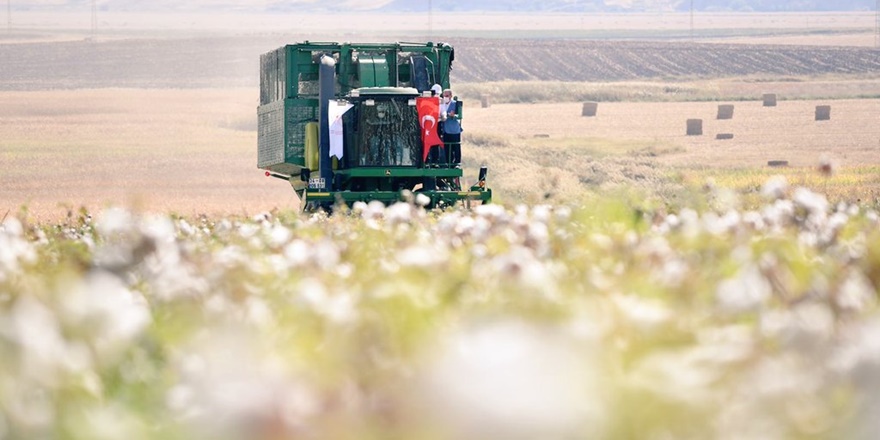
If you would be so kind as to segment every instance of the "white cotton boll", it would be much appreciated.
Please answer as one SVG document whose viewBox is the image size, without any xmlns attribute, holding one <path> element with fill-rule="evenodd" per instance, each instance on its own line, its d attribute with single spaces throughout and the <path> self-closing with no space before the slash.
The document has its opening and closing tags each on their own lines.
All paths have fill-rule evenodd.
<svg viewBox="0 0 880 440">
<path fill-rule="evenodd" d="M 230 300 L 218 294 L 212 294 L 203 302 L 203 309 L 207 314 L 217 316 L 223 316 L 227 315 L 234 310 L 234 306 L 230 301 Z"/>
<path fill-rule="evenodd" d="M 478 218 L 474 218 L 474 224 L 470 234 L 473 239 L 478 242 L 483 242 L 491 236 L 491 232 L 493 228 L 493 224 L 491 219 L 480 217 L 476 217 Z"/>
<path fill-rule="evenodd" d="M 314 394 L 291 375 L 283 361 L 261 351 L 259 339 L 245 328 L 240 327 L 214 328 L 185 348 L 186 354 L 175 361 L 180 373 L 180 382 L 165 395 L 166 405 L 195 431 L 194 438 L 231 439 L 263 438 L 270 429 L 281 438 L 299 438 L 284 421 L 288 420 L 307 421 L 317 410 Z M 194 370 L 185 366 L 194 355 L 198 358 L 200 367 Z"/>
<path fill-rule="evenodd" d="M 600 250 L 606 252 L 612 250 L 614 245 L 614 242 L 612 238 L 604 234 L 594 233 L 589 236 L 590 242 L 596 246 Z"/>
<path fill-rule="evenodd" d="M 162 216 L 149 216 L 143 220 L 140 226 L 140 230 L 143 235 L 151 238 L 157 243 L 166 245 L 171 244 L 173 245 L 176 239 L 176 229 L 174 224 L 169 218 Z"/>
<path fill-rule="evenodd" d="M 786 348 L 809 353 L 827 348 L 826 344 L 830 341 L 833 336 L 835 321 L 833 313 L 827 305 L 819 303 L 809 303 L 799 305 L 791 310 L 766 311 L 760 315 L 759 328 L 765 337 L 773 339 Z"/>
<path fill-rule="evenodd" d="M 43 304 L 29 296 L 20 296 L 11 310 L 10 316 L 0 322 L 0 332 L 19 347 L 20 374 L 34 382 L 49 386 L 57 382 L 60 371 L 59 363 L 67 349 L 66 342 L 61 333 L 61 327 L 54 312 Z"/>
<path fill-rule="evenodd" d="M 827 200 L 824 195 L 813 192 L 806 188 L 798 187 L 794 192 L 792 199 L 796 206 L 805 209 L 810 215 L 824 215 L 827 213 L 829 205 Z"/>
<path fill-rule="evenodd" d="M 384 217 L 386 206 L 381 202 L 376 200 L 372 200 L 367 204 L 367 208 L 363 211 L 362 215 L 364 218 L 375 219 L 379 219 Z"/>
<path fill-rule="evenodd" d="M 353 321 L 357 318 L 356 301 L 348 292 L 334 292 L 331 294 L 320 281 L 309 278 L 301 281 L 298 289 L 299 295 L 298 300 L 302 300 L 314 313 L 325 318 L 333 323 L 340 324 L 345 324 Z"/>
<path fill-rule="evenodd" d="M 702 225 L 702 229 L 708 233 L 714 235 L 721 235 L 727 232 L 727 228 L 722 219 L 719 215 L 714 212 L 709 212 L 705 214 L 701 217 Z"/>
<path fill-rule="evenodd" d="M 264 300 L 250 295 L 244 303 L 247 321 L 261 328 L 269 328 L 275 324 L 275 318 L 271 308 Z"/>
<path fill-rule="evenodd" d="M 419 385 L 414 392 L 430 409 L 435 421 L 454 438 L 536 439 L 541 438 L 602 438 L 608 410 L 599 370 L 590 360 L 595 358 L 591 347 L 556 329 L 540 327 L 517 321 L 474 325 L 452 335 L 430 353 L 436 353 L 436 358 L 420 375 Z"/>
<path fill-rule="evenodd" d="M 721 311 L 725 313 L 736 314 L 754 311 L 762 307 L 772 294 L 772 287 L 756 265 L 748 265 L 742 269 L 733 277 L 720 282 L 716 290 L 716 301 Z"/>
<path fill-rule="evenodd" d="M 462 236 L 470 235 L 472 231 L 476 226 L 476 222 L 474 218 L 469 216 L 461 216 L 458 212 L 453 215 L 449 215 L 448 220 L 454 225 L 452 229 L 455 234 Z"/>
<path fill-rule="evenodd" d="M 547 225 L 543 223 L 532 222 L 528 225 L 525 243 L 541 255 L 544 255 L 547 251 L 549 239 L 549 233 Z"/>
<path fill-rule="evenodd" d="M 106 237 L 115 234 L 130 232 L 135 225 L 135 219 L 132 213 L 124 209 L 118 208 L 108 208 L 99 215 L 95 226 L 98 233 Z"/>
<path fill-rule="evenodd" d="M 274 224 L 269 232 L 268 240 L 270 245 L 278 247 L 283 246 L 289 242 L 293 235 L 289 228 L 279 224 Z"/>
<path fill-rule="evenodd" d="M 678 221 L 679 219 L 681 233 L 686 237 L 694 237 L 700 234 L 702 230 L 699 213 L 691 208 L 683 208 L 678 214 Z"/>
<path fill-rule="evenodd" d="M 829 241 L 836 237 L 839 232 L 847 225 L 850 219 L 848 215 L 841 212 L 837 212 L 830 216 L 826 225 L 826 240 Z"/>
<path fill-rule="evenodd" d="M 829 366 L 832 371 L 852 382 L 856 389 L 862 390 L 862 396 L 870 399 L 876 408 L 880 410 L 880 320 L 872 318 L 854 324 L 847 332 L 848 337 L 838 344 Z M 872 417 L 876 419 L 876 414 Z"/>
<path fill-rule="evenodd" d="M 193 237 L 198 230 L 185 220 L 183 219 L 178 219 L 176 223 L 176 227 L 178 232 L 182 235 L 186 237 Z"/>
<path fill-rule="evenodd" d="M 251 219 L 252 222 L 257 223 L 265 223 L 270 221 L 272 217 L 271 213 L 266 212 L 262 212 L 253 216 Z"/>
<path fill-rule="evenodd" d="M 749 211 L 743 214 L 742 219 L 743 224 L 747 226 L 751 229 L 755 231 L 762 231 L 766 228 L 766 224 L 763 217 L 760 213 L 753 211 Z"/>
<path fill-rule="evenodd" d="M 359 214 L 363 213 L 367 208 L 367 204 L 365 202 L 361 201 L 357 201 L 352 204 L 352 211 Z"/>
<path fill-rule="evenodd" d="M 734 210 L 730 210 L 723 215 L 720 220 L 720 226 L 722 229 L 722 233 L 731 233 L 735 231 L 741 224 L 742 220 L 742 216 L 738 211 Z"/>
<path fill-rule="evenodd" d="M 785 177 L 777 175 L 768 179 L 762 187 L 761 193 L 764 198 L 768 200 L 777 200 L 783 198 L 788 190 L 788 183 Z"/>
<path fill-rule="evenodd" d="M 5 414 L 9 419 L 10 423 L 29 434 L 34 438 L 54 438 L 50 433 L 56 423 L 56 413 L 55 404 L 49 390 L 26 381 L 5 381 L 0 384 L 4 391 L 0 396 L 0 404 L 3 404 L 3 410 L 0 414 Z"/>
<path fill-rule="evenodd" d="M 433 268 L 437 268 L 448 259 L 448 254 L 444 249 L 435 245 L 423 244 L 417 244 L 406 248 L 396 253 L 396 258 L 401 266 L 420 267 L 428 269 Z"/>
<path fill-rule="evenodd" d="M 642 331 L 647 332 L 655 330 L 659 327 L 669 322 L 672 317 L 672 312 L 665 304 L 658 300 L 649 298 L 644 298 L 634 295 L 615 294 L 611 296 L 612 303 L 616 308 L 618 314 L 625 322 Z"/>
<path fill-rule="evenodd" d="M 713 195 L 712 203 L 715 208 L 720 211 L 727 211 L 739 209 L 740 202 L 739 195 L 733 190 L 725 188 L 716 188 L 712 195 Z"/>
<path fill-rule="evenodd" d="M 117 405 L 103 405 L 85 408 L 82 412 L 82 419 L 77 420 L 76 424 L 77 430 L 76 435 L 93 440 L 113 440 L 135 438 L 141 427 L 137 419 Z"/>
<path fill-rule="evenodd" d="M 778 356 L 763 358 L 752 370 L 748 380 L 750 388 L 755 392 L 758 399 L 766 401 L 773 399 L 790 399 L 815 393 L 823 386 L 823 378 L 815 373 L 819 371 L 813 368 L 815 364 L 805 363 L 802 357 L 784 353 Z"/>
<path fill-rule="evenodd" d="M 707 358 L 706 353 L 699 349 L 681 349 L 664 351 L 657 350 L 643 357 L 631 368 L 631 372 L 627 378 L 627 386 L 635 389 L 649 392 L 664 399 L 697 406 L 711 403 L 716 392 L 711 388 L 721 375 L 721 371 L 713 359 Z"/>
<path fill-rule="evenodd" d="M 536 205 L 532 210 L 532 220 L 539 222 L 546 224 L 551 220 L 552 207 L 548 205 Z"/>
<path fill-rule="evenodd" d="M 9 236 L 14 237 L 23 237 L 24 229 L 22 223 L 15 217 L 7 217 L 0 226 L 0 233 L 4 233 Z"/>
<path fill-rule="evenodd" d="M 393 224 L 402 223 L 409 223 L 412 219 L 412 208 L 411 204 L 399 202 L 388 207 L 385 212 L 385 216 L 386 220 Z"/>
<path fill-rule="evenodd" d="M 523 246 L 513 246 L 509 252 L 499 255 L 492 260 L 492 268 L 504 279 L 512 280 L 523 287 L 539 291 L 548 298 L 554 298 L 557 292 L 556 279 L 544 264 L 536 257 L 531 249 Z"/>
<path fill-rule="evenodd" d="M 318 267 L 325 270 L 332 270 L 341 262 L 341 251 L 338 244 L 336 242 L 329 239 L 324 239 L 317 242 L 312 245 L 311 254 L 313 259 L 312 262 Z"/>
<path fill-rule="evenodd" d="M 214 255 L 214 265 L 226 268 L 232 268 L 244 265 L 250 260 L 250 256 L 245 251 L 239 247 L 234 245 L 230 245 L 222 248 Z"/>
<path fill-rule="evenodd" d="M 668 259 L 663 262 L 659 271 L 655 273 L 655 276 L 662 285 L 671 287 L 680 285 L 688 281 L 685 277 L 689 272 L 689 265 L 684 260 L 677 258 L 672 259 Z"/>
<path fill-rule="evenodd" d="M 424 194 L 420 193 L 418 193 L 415 198 L 415 203 L 417 206 L 424 207 L 428 205 L 431 201 L 430 197 Z"/>
<path fill-rule="evenodd" d="M 675 214 L 668 214 L 664 220 L 664 223 L 668 226 L 668 230 L 673 230 L 677 229 L 680 225 L 681 223 L 679 217 Z"/>
<path fill-rule="evenodd" d="M 10 221 L 8 218 L 4 225 L 9 224 L 9 229 L 0 229 L 0 281 L 2 281 L 10 274 L 19 272 L 22 268 L 21 263 L 32 263 L 36 261 L 37 256 L 36 250 L 33 245 L 21 236 L 20 225 L 17 219 Z"/>
<path fill-rule="evenodd" d="M 863 273 L 852 270 L 841 285 L 835 299 L 836 304 L 840 309 L 856 313 L 866 310 L 877 303 L 877 291 Z"/>
<path fill-rule="evenodd" d="M 311 254 L 312 254 L 310 245 L 306 242 L 300 239 L 297 239 L 290 242 L 284 249 L 283 254 L 292 268 L 294 268 L 302 266 L 308 263 L 311 259 Z"/>
<path fill-rule="evenodd" d="M 478 206 L 474 208 L 474 211 L 478 216 L 490 219 L 498 219 L 504 217 L 506 214 L 506 210 L 502 205 L 494 204 L 484 204 Z"/>
<path fill-rule="evenodd" d="M 66 291 L 61 298 L 63 317 L 66 323 L 79 327 L 87 337 L 87 341 L 93 348 L 98 359 L 104 361 L 111 361 L 127 348 L 132 340 L 141 334 L 151 322 L 152 318 L 147 302 L 140 294 L 130 291 L 117 277 L 102 271 L 91 273 L 79 284 Z"/>
<path fill-rule="evenodd" d="M 772 205 L 768 205 L 763 208 L 761 213 L 767 226 L 772 229 L 777 230 L 793 221 L 795 209 L 792 200 L 782 199 L 775 201 Z"/>
<path fill-rule="evenodd" d="M 570 220 L 572 215 L 572 211 L 571 207 L 567 206 L 559 206 L 554 209 L 554 213 L 556 220 L 560 222 L 560 223 L 564 223 Z"/>
<path fill-rule="evenodd" d="M 696 348 L 697 353 L 709 363 L 726 364 L 747 360 L 757 348 L 757 344 L 754 330 L 748 325 L 727 325 L 727 326 L 702 329 L 697 332 L 697 339 L 699 344 Z"/>
</svg>

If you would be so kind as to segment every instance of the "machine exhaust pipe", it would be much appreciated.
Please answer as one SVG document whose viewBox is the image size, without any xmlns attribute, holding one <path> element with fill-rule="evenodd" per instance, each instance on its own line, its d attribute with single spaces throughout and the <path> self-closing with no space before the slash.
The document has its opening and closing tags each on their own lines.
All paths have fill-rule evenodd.
<svg viewBox="0 0 880 440">
<path fill-rule="evenodd" d="M 319 73 L 319 176 L 325 184 L 324 189 L 333 190 L 332 185 L 333 178 L 332 165 L 330 154 L 330 144 L 328 111 L 331 99 L 335 98 L 335 59 L 327 55 L 323 55 L 320 60 Z"/>
</svg>

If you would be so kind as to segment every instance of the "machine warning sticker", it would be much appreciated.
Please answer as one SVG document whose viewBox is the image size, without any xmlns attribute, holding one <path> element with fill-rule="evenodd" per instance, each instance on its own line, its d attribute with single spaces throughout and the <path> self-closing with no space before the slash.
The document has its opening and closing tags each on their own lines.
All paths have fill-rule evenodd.
<svg viewBox="0 0 880 440">
<path fill-rule="evenodd" d="M 324 189 L 326 188 L 325 179 L 323 178 L 310 178 L 308 183 L 309 189 Z"/>
</svg>

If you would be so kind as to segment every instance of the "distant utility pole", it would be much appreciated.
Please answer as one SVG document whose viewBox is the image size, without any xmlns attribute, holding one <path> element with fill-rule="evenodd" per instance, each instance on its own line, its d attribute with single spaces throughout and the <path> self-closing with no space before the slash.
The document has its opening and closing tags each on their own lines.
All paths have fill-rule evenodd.
<svg viewBox="0 0 880 440">
<path fill-rule="evenodd" d="M 433 37 L 433 23 L 432 4 L 432 0 L 428 0 L 428 17 L 429 37 Z M 877 1 L 880 2 L 880 0 Z"/>
<path fill-rule="evenodd" d="M 10 34 L 12 29 L 11 10 L 11 0 L 7 0 L 7 30 Z"/>
<path fill-rule="evenodd" d="M 93 39 L 96 36 L 98 24 L 97 21 L 97 13 L 96 0 L 92 0 L 91 7 L 91 30 Z"/>
<path fill-rule="evenodd" d="M 876 21 L 875 26 L 875 47 L 880 48 L 880 0 L 877 0 L 876 4 L 875 13 L 876 17 L 875 18 Z"/>
<path fill-rule="evenodd" d="M 694 38 L 694 4 L 693 0 L 691 0 L 690 3 L 690 38 L 693 42 Z M 880 0 L 877 1 L 880 2 Z"/>
</svg>

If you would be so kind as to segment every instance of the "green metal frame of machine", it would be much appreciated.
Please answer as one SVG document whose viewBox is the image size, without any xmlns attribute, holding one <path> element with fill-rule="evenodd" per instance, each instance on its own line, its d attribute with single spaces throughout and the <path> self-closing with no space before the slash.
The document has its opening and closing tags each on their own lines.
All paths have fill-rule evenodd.
<svg viewBox="0 0 880 440">
<path fill-rule="evenodd" d="M 402 199 L 403 190 L 415 190 L 429 197 L 431 206 L 454 205 L 457 201 L 490 203 L 492 192 L 486 185 L 486 167 L 481 168 L 475 185 L 463 190 L 459 182 L 463 175 L 460 168 L 427 166 L 423 160 L 421 129 L 415 104 L 417 97 L 425 95 L 434 83 L 448 89 L 454 53 L 452 46 L 444 43 L 319 43 L 307 42 L 284 46 L 261 56 L 260 105 L 258 109 L 258 167 L 265 170 L 267 175 L 289 181 L 305 207 L 327 207 L 333 203 L 377 200 L 388 204 Z M 352 106 L 342 117 L 342 153 L 338 158 L 330 155 L 328 110 L 331 105 Z"/>
</svg>

